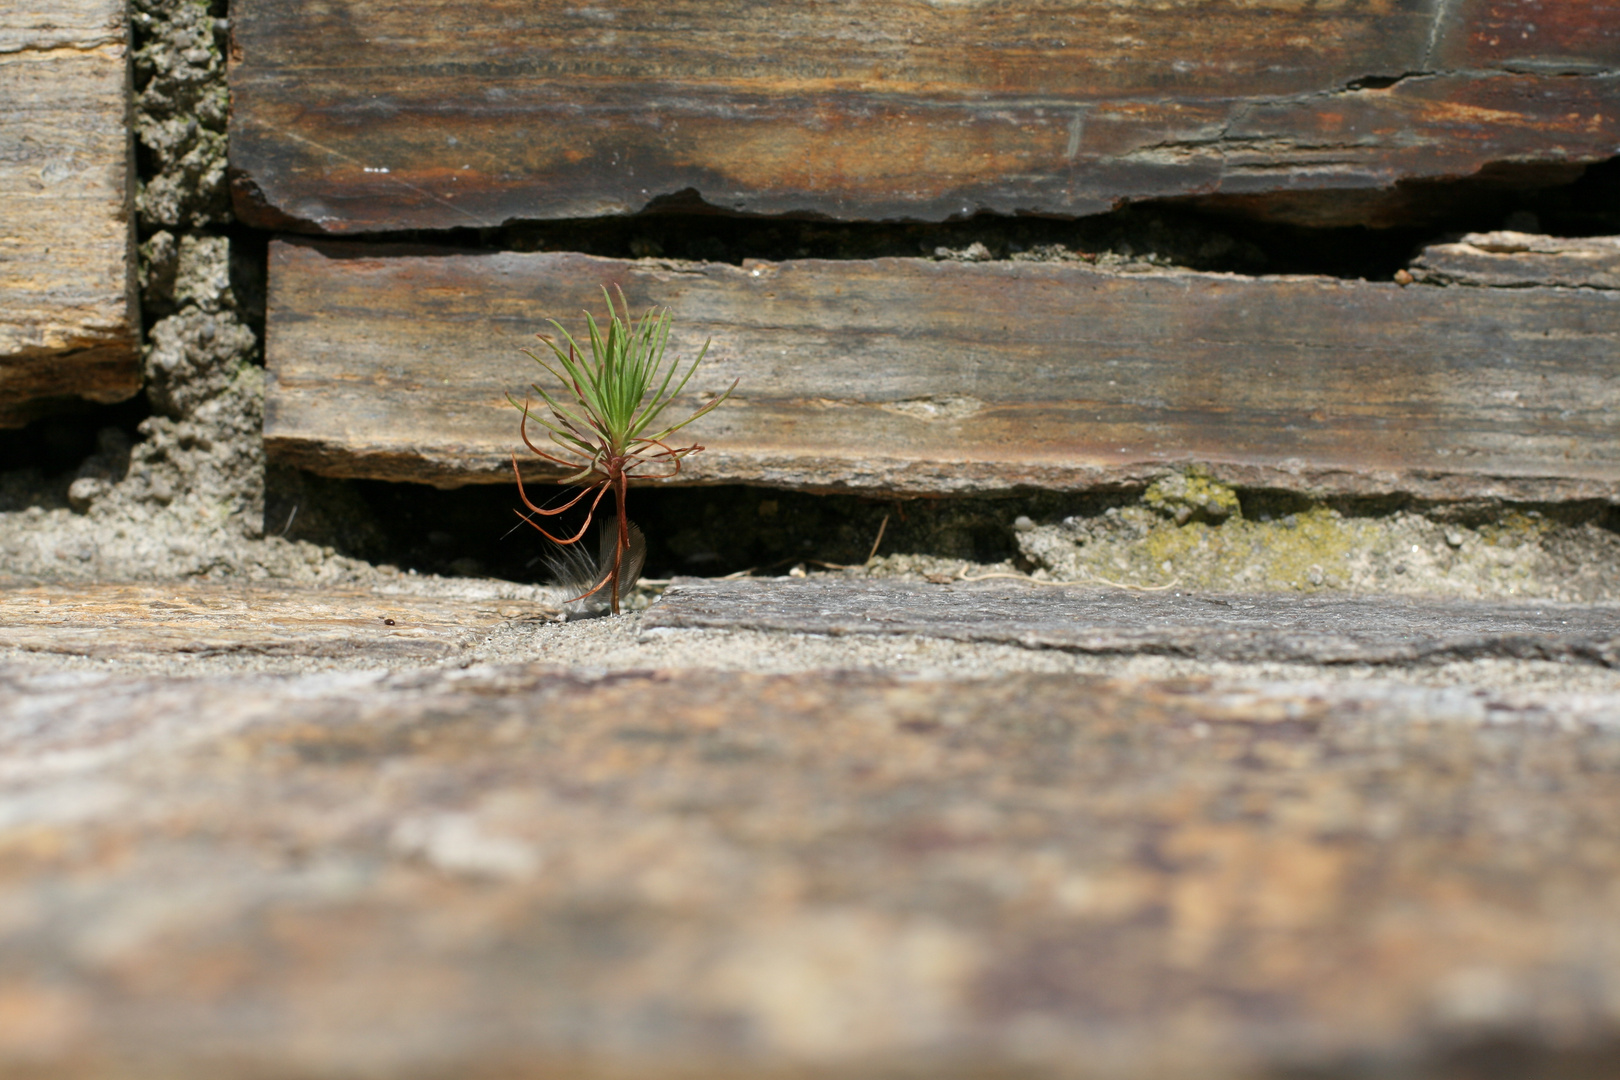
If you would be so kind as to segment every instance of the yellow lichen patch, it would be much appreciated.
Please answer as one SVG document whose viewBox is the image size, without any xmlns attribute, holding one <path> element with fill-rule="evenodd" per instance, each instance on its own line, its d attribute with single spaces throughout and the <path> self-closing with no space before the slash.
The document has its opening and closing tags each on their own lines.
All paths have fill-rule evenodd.
<svg viewBox="0 0 1620 1080">
<path fill-rule="evenodd" d="M 1174 587 L 1218 591 L 1342 591 L 1471 597 L 1610 598 L 1620 591 L 1613 576 L 1600 568 L 1620 558 L 1620 537 L 1593 525 L 1566 528 L 1532 510 L 1513 510 L 1477 527 L 1439 521 L 1412 511 L 1353 516 L 1319 503 L 1274 517 L 1268 513 L 1244 514 L 1233 491 L 1195 472 L 1148 489 L 1139 502 L 1097 514 L 1034 526 L 1017 533 L 1021 552 L 1039 576 L 1072 581 L 1110 581 L 1138 587 Z M 1231 506 L 1225 515 L 1185 512 L 1190 505 Z"/>
<path fill-rule="evenodd" d="M 1196 517 L 1211 520 L 1222 520 L 1240 513 L 1240 503 L 1235 490 L 1212 479 L 1205 471 L 1194 468 L 1162 478 L 1150 485 L 1143 495 L 1143 503 L 1183 524 Z"/>
<path fill-rule="evenodd" d="M 1330 509 L 1316 507 L 1278 522 L 1249 521 L 1235 514 L 1221 524 L 1193 521 L 1181 526 L 1162 520 L 1153 522 L 1135 546 L 1140 551 L 1126 554 L 1127 571 L 1162 580 L 1177 579 L 1189 585 L 1208 588 L 1308 589 L 1342 587 L 1349 581 L 1351 556 L 1356 547 L 1370 539 L 1358 522 L 1346 520 Z"/>
<path fill-rule="evenodd" d="M 1550 520 L 1540 516 L 1533 517 L 1516 509 L 1505 514 L 1498 520 L 1484 525 L 1478 530 L 1481 538 L 1489 545 L 1503 547 L 1516 547 L 1528 543 L 1538 543 L 1552 527 Z"/>
</svg>

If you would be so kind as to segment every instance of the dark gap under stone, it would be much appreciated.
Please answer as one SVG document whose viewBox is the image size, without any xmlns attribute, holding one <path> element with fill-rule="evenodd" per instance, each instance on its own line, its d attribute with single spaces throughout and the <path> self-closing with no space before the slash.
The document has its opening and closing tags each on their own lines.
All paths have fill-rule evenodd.
<svg viewBox="0 0 1620 1080">
<path fill-rule="evenodd" d="M 988 565 L 1008 560 L 1023 568 L 1014 524 L 1021 516 L 1036 524 L 1054 524 L 1072 516 L 1091 518 L 1141 501 L 1140 489 L 1104 490 L 1085 494 L 1019 491 L 998 497 L 894 498 L 817 494 L 733 485 L 631 488 L 628 515 L 647 535 L 646 577 L 719 577 L 744 571 L 777 575 L 802 562 L 810 569 L 865 563 L 881 530 L 880 555 L 923 555 Z M 521 507 L 514 484 L 471 485 L 449 490 L 407 483 L 337 480 L 272 466 L 266 491 L 265 534 L 330 546 L 347 555 L 425 573 L 483 575 L 524 583 L 550 582 L 546 559 L 552 545 L 514 513 Z M 1314 501 L 1298 492 L 1239 490 L 1242 518 L 1264 522 L 1325 505 L 1348 517 L 1383 517 L 1407 511 L 1451 524 L 1478 527 L 1511 512 L 1534 513 L 1568 528 L 1590 523 L 1620 533 L 1620 508 L 1596 501 L 1525 505 L 1485 500 L 1432 504 L 1399 495 Z M 568 496 L 556 485 L 529 485 L 530 498 L 538 505 L 556 505 Z M 585 518 L 579 508 L 546 525 L 554 535 L 573 535 Z M 595 551 L 595 538 L 587 534 L 586 549 Z"/>
<path fill-rule="evenodd" d="M 615 258 L 654 257 L 739 264 L 745 260 L 856 259 L 914 257 L 978 260 L 1021 258 L 1120 258 L 1203 271 L 1248 274 L 1315 274 L 1350 279 L 1387 280 L 1425 245 L 1450 235 L 1507 228 L 1572 236 L 1620 233 L 1620 157 L 1592 166 L 1502 164 L 1465 179 L 1403 183 L 1393 192 L 1329 191 L 1289 193 L 1285 196 L 1215 196 L 1141 202 L 1107 214 L 1078 218 L 981 214 L 944 222 L 836 222 L 796 216 L 765 217 L 736 214 L 708 205 L 693 191 L 659 198 L 638 215 L 513 223 L 501 228 L 402 232 L 353 237 L 380 242 L 491 250 L 570 251 Z M 1288 220 L 1345 220 L 1344 209 L 1377 198 L 1380 228 L 1364 224 L 1315 227 Z"/>
<path fill-rule="evenodd" d="M 75 398 L 57 402 L 58 410 L 19 429 L 0 428 L 0 512 L 12 512 L 36 505 L 50 508 L 65 505 L 66 489 L 77 471 L 92 457 L 117 454 L 139 440 L 138 425 L 152 413 L 144 394 L 114 405 L 98 405 Z"/>
<path fill-rule="evenodd" d="M 923 553 L 989 564 L 1018 554 L 1010 523 L 1020 514 L 1046 517 L 1099 512 L 1132 498 L 1120 492 L 1081 496 L 1026 492 L 1001 498 L 889 499 L 844 495 L 823 495 L 728 485 L 721 486 L 631 488 L 627 516 L 644 531 L 648 544 L 646 575 L 658 579 L 680 574 L 718 576 L 750 569 L 779 571 L 799 563 L 864 563 L 882 529 L 881 553 Z M 515 485 L 477 485 L 447 490 L 420 485 L 374 481 L 337 481 L 284 469 L 273 469 L 265 509 L 265 533 L 330 545 L 347 554 L 424 573 L 488 575 L 521 582 L 549 581 L 546 558 L 553 546 L 514 513 L 521 507 Z M 572 535 L 584 520 L 582 507 L 543 524 L 554 535 Z M 563 502 L 563 488 L 530 484 L 530 499 L 542 507 Z"/>
</svg>

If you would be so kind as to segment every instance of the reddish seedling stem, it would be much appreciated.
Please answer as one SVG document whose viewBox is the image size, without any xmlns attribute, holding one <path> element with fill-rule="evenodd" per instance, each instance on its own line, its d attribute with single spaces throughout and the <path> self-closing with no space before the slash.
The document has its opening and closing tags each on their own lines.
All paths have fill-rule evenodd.
<svg viewBox="0 0 1620 1080">
<path fill-rule="evenodd" d="M 609 573 L 590 590 L 565 602 L 572 603 L 595 594 L 606 586 L 610 588 L 610 606 L 615 615 L 620 613 L 619 586 L 624 556 L 630 545 L 626 503 L 629 477 L 632 470 L 653 461 L 669 462 L 674 466 L 670 471 L 650 479 L 667 479 L 680 473 L 682 457 L 705 449 L 701 445 L 673 448 L 658 440 L 637 440 L 661 448 L 657 454 L 642 453 L 606 456 L 600 463 L 601 479 L 591 479 L 575 496 L 559 507 L 547 510 L 534 504 L 527 496 L 516 456 L 512 454 L 512 465 L 521 500 L 526 508 L 534 514 L 549 517 L 559 515 L 576 505 L 594 491 L 585 522 L 574 536 L 564 538 L 555 536 L 531 518 L 518 511 L 520 518 L 551 541 L 560 545 L 578 543 L 586 534 L 602 499 L 610 489 L 614 492 L 615 509 L 617 513 L 615 554 Z M 534 447 L 526 432 L 527 408 L 519 431 L 526 446 L 543 459 L 565 465 L 572 464 L 556 458 Z"/>
</svg>

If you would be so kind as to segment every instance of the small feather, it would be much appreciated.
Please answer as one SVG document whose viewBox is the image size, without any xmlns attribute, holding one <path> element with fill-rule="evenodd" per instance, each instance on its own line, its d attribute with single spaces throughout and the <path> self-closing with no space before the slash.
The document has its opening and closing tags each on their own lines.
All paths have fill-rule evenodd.
<svg viewBox="0 0 1620 1080">
<path fill-rule="evenodd" d="M 612 611 L 608 587 L 596 588 L 610 574 L 617 537 L 617 519 L 607 519 L 599 529 L 599 556 L 594 566 L 579 544 L 565 546 L 557 545 L 544 559 L 552 574 L 554 583 L 567 591 L 567 595 L 582 597 L 565 605 L 565 621 L 575 621 L 608 615 Z M 632 522 L 627 524 L 630 546 L 621 563 L 619 594 L 621 608 L 641 574 L 645 562 L 646 542 L 641 530 Z M 597 590 L 589 596 L 581 596 L 593 589 Z"/>
</svg>

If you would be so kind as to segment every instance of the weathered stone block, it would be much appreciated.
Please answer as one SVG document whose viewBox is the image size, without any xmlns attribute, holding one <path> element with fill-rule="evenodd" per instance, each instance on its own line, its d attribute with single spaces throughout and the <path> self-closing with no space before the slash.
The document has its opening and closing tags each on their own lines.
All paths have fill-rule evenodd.
<svg viewBox="0 0 1620 1080">
<path fill-rule="evenodd" d="M 1101 655 L 1161 655 L 1249 662 L 1404 664 L 1487 658 L 1542 659 L 1620 667 L 1620 604 L 1583 605 L 1542 601 L 1494 602 L 1378 597 L 1188 594 L 1086 586 L 1057 588 L 1036 583 L 954 582 L 945 585 L 827 579 L 800 581 L 678 579 L 643 619 L 648 628 L 746 629 L 819 634 L 918 634 L 964 641 L 1007 643 Z"/>
<path fill-rule="evenodd" d="M 1418 281 L 1444 285 L 1523 287 L 1530 284 L 1620 291 L 1620 237 L 1589 237 L 1567 238 L 1498 231 L 1480 234 L 1468 234 L 1455 241 L 1429 246 L 1413 264 L 1412 272 Z"/>
<path fill-rule="evenodd" d="M 42 654 L 109 658 L 136 654 L 330 657 L 383 664 L 443 661 L 461 656 L 484 634 L 512 619 L 548 618 L 560 611 L 530 600 L 433 599 L 338 587 L 317 590 L 264 585 L 120 584 L 76 587 L 45 586 L 0 588 L 0 646 Z"/>
<path fill-rule="evenodd" d="M 471 18 L 462 4 L 240 0 L 233 7 L 235 53 L 231 150 L 238 214 L 255 224 L 342 233 L 500 225 L 511 220 L 623 214 L 689 188 L 717 207 L 758 213 L 813 212 L 837 218 L 943 218 L 982 210 L 1084 215 L 1154 196 L 1389 190 L 1401 180 L 1469 176 L 1491 162 L 1576 164 L 1609 158 L 1620 139 L 1620 18 L 1607 0 L 1515 5 L 1494 0 L 1222 4 L 1177 0 L 1167 3 L 874 4 L 855 0 L 792 6 L 658 0 L 601 7 L 489 0 Z"/>
<path fill-rule="evenodd" d="M 1446 288 L 1308 277 L 1258 278 L 1186 272 L 1118 273 L 1071 262 L 958 263 L 907 259 L 711 264 L 621 261 L 569 254 L 391 252 L 388 248 L 317 242 L 274 244 L 271 257 L 266 447 L 279 460 L 330 475 L 453 484 L 506 480 L 517 441 L 517 412 L 505 402 L 543 372 L 518 353 L 550 317 L 601 309 L 600 286 L 621 286 L 633 308 L 667 304 L 678 314 L 671 349 L 688 356 L 712 336 L 710 355 L 688 398 L 741 381 L 735 398 L 688 430 L 709 450 L 689 458 L 682 481 L 758 483 L 811 489 L 935 493 L 1144 483 L 1174 464 L 1204 461 L 1225 482 L 1307 491 L 1530 499 L 1620 496 L 1620 292 L 1582 287 Z"/>
<path fill-rule="evenodd" d="M 126 399 L 138 390 L 130 212 L 131 161 L 128 117 L 127 24 L 122 0 L 63 0 L 50 4 L 8 8 L 0 14 L 0 172 L 0 318 L 0 426 L 20 425 L 36 413 L 40 400 L 75 395 L 102 402 Z"/>
</svg>

